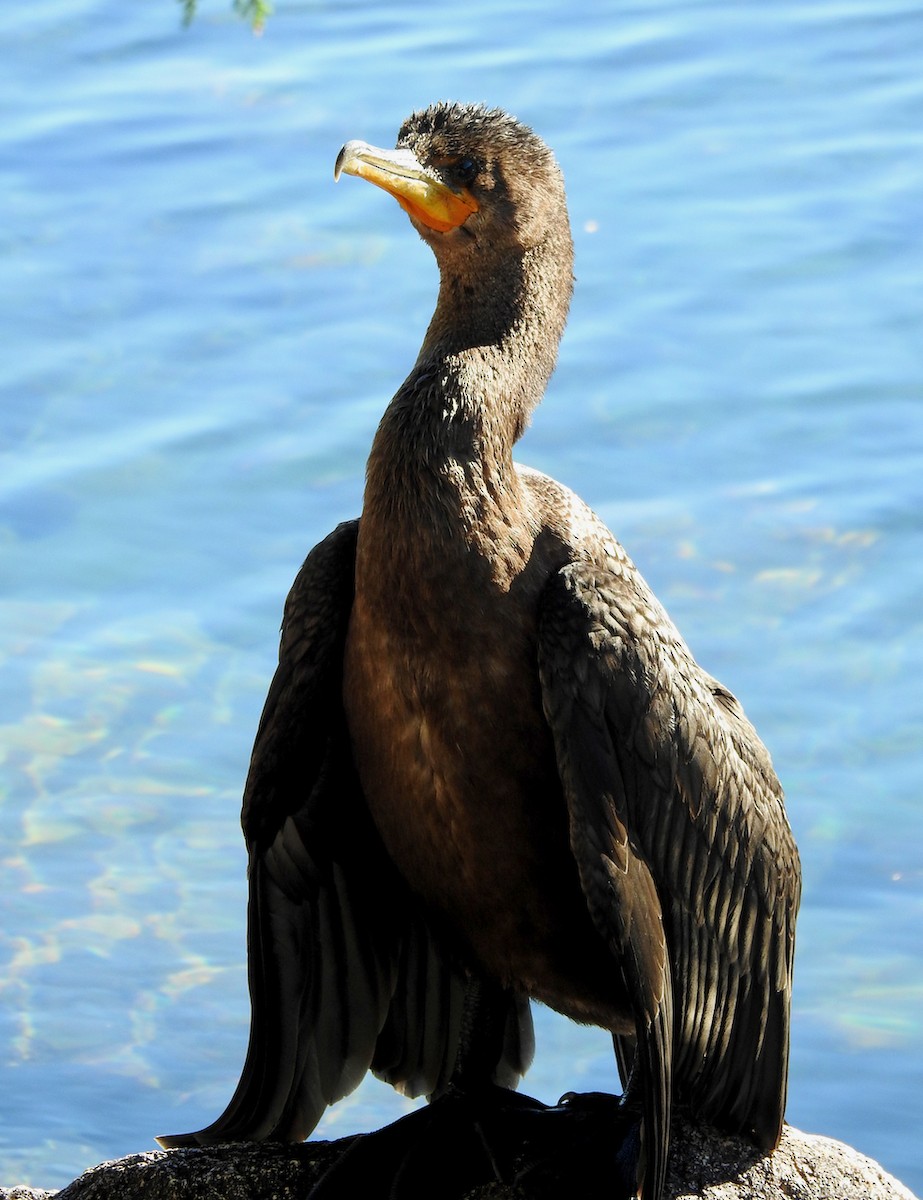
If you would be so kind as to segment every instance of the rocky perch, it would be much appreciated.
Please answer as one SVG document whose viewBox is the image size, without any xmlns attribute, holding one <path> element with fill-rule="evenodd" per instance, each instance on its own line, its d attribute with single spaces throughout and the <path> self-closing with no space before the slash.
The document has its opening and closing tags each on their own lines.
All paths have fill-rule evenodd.
<svg viewBox="0 0 923 1200">
<path fill-rule="evenodd" d="M 727 1137 L 677 1120 L 665 1200 L 917 1200 L 910 1191 L 871 1160 L 839 1142 L 786 1127 L 779 1150 L 767 1157 L 742 1139 Z M 0 1200 L 123 1200 L 275 1200 L 282 1197 L 304 1197 L 323 1172 L 336 1161 L 356 1139 L 346 1138 L 331 1142 L 311 1142 L 295 1145 L 239 1143 L 216 1147 L 139 1153 L 91 1168 L 62 1190 L 54 1192 L 26 1187 L 0 1188 Z M 560 1189 L 524 1190 L 521 1186 L 491 1183 L 468 1192 L 463 1200 L 549 1200 L 560 1195 Z M 579 1193 L 569 1190 L 569 1200 L 582 1200 Z"/>
</svg>

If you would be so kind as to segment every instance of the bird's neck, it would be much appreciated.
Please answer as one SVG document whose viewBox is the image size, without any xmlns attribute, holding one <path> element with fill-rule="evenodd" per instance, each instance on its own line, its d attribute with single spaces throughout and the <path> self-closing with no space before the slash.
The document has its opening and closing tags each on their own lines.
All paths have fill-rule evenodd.
<svg viewBox="0 0 923 1200">
<path fill-rule="evenodd" d="M 392 539 L 416 548 L 457 545 L 465 551 L 491 545 L 529 527 L 525 494 L 513 465 L 513 447 L 543 394 L 554 367 L 571 289 L 572 265 L 569 236 L 560 247 L 551 241 L 477 276 L 443 268 L 438 303 L 413 370 L 389 406 L 378 429 L 368 464 L 364 520 Z"/>
<path fill-rule="evenodd" d="M 437 305 L 418 357 L 415 372 L 442 369 L 447 385 L 460 392 L 463 401 L 469 398 L 473 417 L 505 429 L 511 446 L 524 430 L 531 413 L 541 399 L 556 362 L 559 343 L 564 329 L 572 286 L 572 250 L 568 231 L 561 237 L 549 236 L 546 241 L 531 249 L 497 257 L 488 267 L 476 260 L 443 263 Z"/>
</svg>

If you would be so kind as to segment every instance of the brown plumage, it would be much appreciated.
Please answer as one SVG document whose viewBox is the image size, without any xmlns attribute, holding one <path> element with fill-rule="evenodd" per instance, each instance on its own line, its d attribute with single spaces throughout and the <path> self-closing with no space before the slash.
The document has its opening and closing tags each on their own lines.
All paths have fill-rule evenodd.
<svg viewBox="0 0 923 1200">
<path fill-rule="evenodd" d="M 325 1107 L 353 1088 L 368 1069 L 411 1094 L 439 1095 L 479 1035 L 476 1021 L 461 1034 L 466 993 L 489 984 L 499 998 L 500 1038 L 481 1037 L 481 1061 L 495 1081 L 514 1086 L 532 1054 L 528 998 L 611 1031 L 628 1092 L 643 1113 L 646 1199 L 662 1193 L 673 1104 L 769 1148 L 778 1141 L 785 1103 L 794 926 L 801 884 L 798 857 L 768 754 L 733 696 L 702 670 L 621 546 L 577 496 L 547 477 L 513 464 L 512 451 L 553 370 L 572 288 L 572 250 L 562 177 L 551 153 L 532 132 L 499 110 L 438 104 L 404 123 L 394 152 L 349 142 L 336 169 L 364 176 L 396 196 L 440 264 L 440 298 L 415 365 L 385 413 L 372 446 L 362 518 L 337 529 L 309 555 L 287 600 L 279 664 L 256 740 L 242 811 L 250 858 L 249 962 L 253 1014 L 249 1052 L 237 1092 L 223 1116 L 200 1133 L 161 1140 L 165 1145 L 308 1136 Z"/>
</svg>

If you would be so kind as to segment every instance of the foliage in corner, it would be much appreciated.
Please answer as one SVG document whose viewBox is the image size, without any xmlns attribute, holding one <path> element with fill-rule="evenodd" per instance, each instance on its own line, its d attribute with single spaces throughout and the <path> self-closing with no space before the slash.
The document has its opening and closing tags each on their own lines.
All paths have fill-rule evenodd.
<svg viewBox="0 0 923 1200">
<path fill-rule="evenodd" d="M 253 32 L 258 34 L 262 32 L 267 19 L 273 11 L 270 0 L 233 0 L 233 8 L 236 13 L 250 22 Z M 189 25 L 195 17 L 197 6 L 197 0 L 179 0 L 183 11 L 183 25 Z"/>
</svg>

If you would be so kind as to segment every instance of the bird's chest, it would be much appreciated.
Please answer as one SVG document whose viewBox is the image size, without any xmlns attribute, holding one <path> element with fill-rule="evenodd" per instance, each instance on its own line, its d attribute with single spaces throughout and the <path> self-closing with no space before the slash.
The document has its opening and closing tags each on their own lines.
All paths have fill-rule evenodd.
<svg viewBox="0 0 923 1200">
<path fill-rule="evenodd" d="M 542 711 L 536 657 L 537 598 L 523 582 L 518 591 L 493 587 L 481 577 L 475 589 L 462 572 L 419 585 L 411 596 L 379 566 L 365 577 L 360 557 L 356 595 L 346 648 L 344 698 L 357 766 L 371 812 L 393 860 L 412 887 L 462 929 L 494 927 L 514 894 L 527 909 L 552 856 L 566 854 L 567 833 L 549 733 Z M 515 936 L 493 929 L 498 940 Z"/>
<path fill-rule="evenodd" d="M 408 884 L 456 933 L 480 967 L 508 986 L 517 988 L 572 1016 L 616 1029 L 622 1003 L 605 949 L 591 924 L 570 847 L 567 820 L 550 734 L 542 712 L 532 625 L 520 611 L 514 623 L 501 605 L 488 625 L 473 615 L 470 635 L 451 619 L 442 638 L 427 634 L 418 642 L 406 611 L 398 618 L 360 600 L 354 605 L 345 658 L 344 699 L 356 763 L 369 808 L 389 854 Z"/>
<path fill-rule="evenodd" d="M 347 642 L 345 701 L 360 774 L 372 811 L 395 857 L 410 872 L 428 862 L 437 877 L 451 864 L 454 874 L 464 873 L 472 857 L 472 844 L 480 844 L 502 820 L 523 819 L 524 795 L 540 761 L 550 753 L 550 741 L 542 715 L 535 655 L 534 618 L 512 602 L 466 599 L 460 588 L 423 603 L 421 597 L 394 604 L 371 588 L 358 590 Z"/>
<path fill-rule="evenodd" d="M 386 528 L 377 528 L 363 516 L 357 553 L 356 588 L 344 659 L 344 705 L 357 768 L 369 809 L 392 860 L 413 891 L 452 928 L 482 970 L 572 1016 L 616 1029 L 624 1008 L 608 952 L 591 923 L 570 845 L 568 819 L 550 732 L 543 711 L 537 653 L 540 594 L 550 572 L 561 566 L 559 545 L 539 540 L 499 564 L 470 547 L 463 555 L 440 554 L 414 560 L 410 541 L 388 543 Z"/>
</svg>

